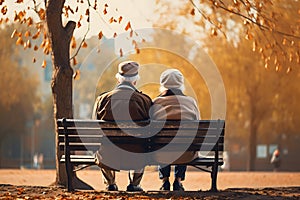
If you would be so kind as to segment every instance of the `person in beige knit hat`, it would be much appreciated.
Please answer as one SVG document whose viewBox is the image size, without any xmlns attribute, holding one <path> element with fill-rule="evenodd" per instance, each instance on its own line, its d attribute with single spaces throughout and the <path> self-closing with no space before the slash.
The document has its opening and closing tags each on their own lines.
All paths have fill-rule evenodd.
<svg viewBox="0 0 300 200">
<path fill-rule="evenodd" d="M 135 87 L 139 78 L 140 78 L 138 73 L 139 69 L 139 63 L 132 61 L 123 61 L 118 66 L 118 71 L 115 76 L 117 80 L 117 87 L 111 91 L 102 94 L 98 96 L 95 102 L 93 112 L 93 119 L 96 119 L 109 121 L 130 120 L 134 121 L 139 120 L 149 120 L 149 110 L 152 105 L 152 101 L 150 97 L 137 90 Z M 101 162 L 105 159 L 109 162 L 114 162 L 122 155 L 111 155 L 114 153 L 104 146 L 105 147 L 95 153 L 95 157 L 96 161 L 100 167 L 103 166 Z M 112 191 L 117 191 L 118 189 L 115 179 L 115 171 L 113 170 L 106 169 L 102 167 L 101 170 L 107 185 L 107 190 Z M 140 191 L 144 190 L 139 185 L 143 175 L 143 169 L 138 171 L 134 171 L 132 180 L 130 176 L 130 183 L 127 187 L 127 191 Z M 139 154 L 138 150 L 144 148 L 137 145 L 133 147 L 129 144 L 121 148 L 129 151 L 134 148 Z M 105 158 L 101 155 L 107 155 Z"/>
<path fill-rule="evenodd" d="M 163 72 L 160 77 L 160 90 L 161 94 L 153 100 L 153 105 L 151 114 L 151 118 L 157 120 L 200 120 L 200 113 L 196 101 L 191 97 L 184 95 L 184 78 L 182 74 L 179 70 L 175 69 L 168 69 Z M 181 182 L 185 179 L 186 165 L 175 165 L 175 179 L 173 185 L 173 190 L 184 190 L 183 186 Z M 159 167 L 159 176 L 163 183 L 160 190 L 165 190 L 170 191 L 170 185 L 169 179 L 170 175 L 171 167 L 172 166 L 168 165 L 164 167 Z M 176 163 L 183 163 L 188 162 L 192 160 L 198 156 L 196 152 L 189 153 L 185 152 L 176 161 Z M 164 160 L 164 156 L 170 157 L 170 152 L 167 156 L 157 152 L 156 159 L 160 159 Z"/>
</svg>

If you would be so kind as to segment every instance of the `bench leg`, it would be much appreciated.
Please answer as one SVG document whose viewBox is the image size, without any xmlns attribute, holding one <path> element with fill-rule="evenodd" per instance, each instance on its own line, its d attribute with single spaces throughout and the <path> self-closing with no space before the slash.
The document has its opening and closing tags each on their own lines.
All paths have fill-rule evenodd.
<svg viewBox="0 0 300 200">
<path fill-rule="evenodd" d="M 215 192 L 219 191 L 217 189 L 217 180 L 218 166 L 219 165 L 215 164 L 212 166 L 211 179 L 211 187 L 210 191 Z"/>
<path fill-rule="evenodd" d="M 72 164 L 68 162 L 65 163 L 66 165 L 67 181 L 67 186 L 68 192 L 74 191 L 73 184 L 73 174 L 74 176 L 73 168 Z"/>
</svg>

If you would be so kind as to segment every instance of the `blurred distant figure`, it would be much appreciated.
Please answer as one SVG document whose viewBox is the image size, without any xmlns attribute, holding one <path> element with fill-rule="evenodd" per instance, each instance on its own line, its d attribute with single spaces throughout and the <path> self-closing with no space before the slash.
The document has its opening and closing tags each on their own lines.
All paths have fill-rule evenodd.
<svg viewBox="0 0 300 200">
<path fill-rule="evenodd" d="M 33 157 L 33 168 L 37 169 L 38 167 L 38 155 L 36 152 Z"/>
<path fill-rule="evenodd" d="M 229 155 L 227 151 L 224 151 L 223 154 L 223 160 L 224 164 L 221 166 L 221 170 L 225 171 L 229 171 L 230 170 Z"/>
<path fill-rule="evenodd" d="M 273 169 L 274 172 L 277 172 L 280 166 L 281 162 L 280 156 L 280 152 L 279 149 L 277 149 L 273 152 L 272 157 L 270 161 L 274 168 Z"/>
<path fill-rule="evenodd" d="M 41 152 L 38 157 L 38 169 L 43 169 L 43 155 Z"/>
</svg>

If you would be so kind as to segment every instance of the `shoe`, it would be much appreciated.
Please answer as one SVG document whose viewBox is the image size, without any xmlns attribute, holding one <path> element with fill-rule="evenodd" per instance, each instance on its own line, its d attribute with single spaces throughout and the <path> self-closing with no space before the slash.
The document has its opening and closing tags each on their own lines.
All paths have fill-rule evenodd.
<svg viewBox="0 0 300 200">
<path fill-rule="evenodd" d="M 118 188 L 116 184 L 110 184 L 112 185 L 108 185 L 107 188 L 108 191 L 118 191 Z"/>
<path fill-rule="evenodd" d="M 182 184 L 175 180 L 173 184 L 173 191 L 184 191 L 184 188 Z"/>
<path fill-rule="evenodd" d="M 170 182 L 169 181 L 165 181 L 161 187 L 160 190 L 163 191 L 170 191 Z"/>
<path fill-rule="evenodd" d="M 144 191 L 143 190 L 140 186 L 137 185 L 137 186 L 130 184 L 127 186 L 127 191 L 130 192 Z"/>
</svg>

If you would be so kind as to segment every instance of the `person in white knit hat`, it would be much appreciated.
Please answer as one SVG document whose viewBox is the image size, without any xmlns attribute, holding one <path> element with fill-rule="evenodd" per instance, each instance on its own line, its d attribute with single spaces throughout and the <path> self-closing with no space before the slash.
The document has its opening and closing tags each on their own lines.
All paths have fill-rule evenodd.
<svg viewBox="0 0 300 200">
<path fill-rule="evenodd" d="M 179 70 L 175 69 L 168 69 L 163 72 L 160 77 L 160 90 L 161 94 L 153 100 L 153 105 L 151 113 L 151 118 L 157 120 L 200 120 L 200 113 L 196 101 L 191 97 L 184 95 L 184 78 L 182 74 Z M 181 182 L 185 179 L 186 165 L 175 165 L 175 179 L 173 185 L 173 190 L 184 190 L 183 186 Z M 159 167 L 159 176 L 163 183 L 160 190 L 165 190 L 170 191 L 170 185 L 169 179 L 170 175 L 171 167 L 172 166 L 168 165 L 164 167 Z M 190 154 L 186 152 L 181 155 L 176 161 L 176 163 L 182 163 L 190 161 L 197 157 L 196 151 Z M 162 158 L 164 161 L 163 156 L 170 156 L 168 155 L 162 155 L 158 151 L 157 159 Z"/>
</svg>

